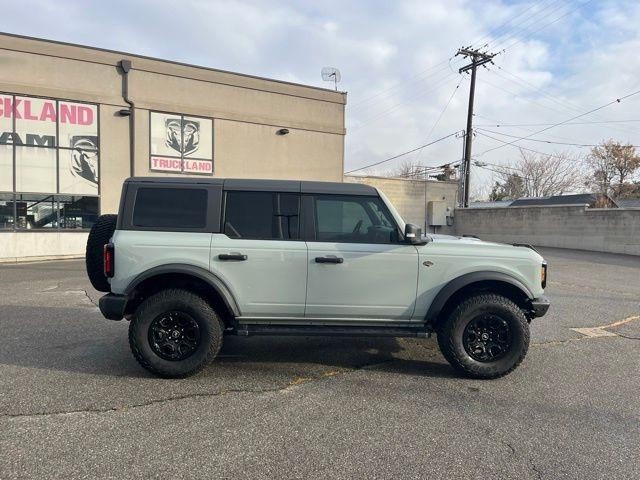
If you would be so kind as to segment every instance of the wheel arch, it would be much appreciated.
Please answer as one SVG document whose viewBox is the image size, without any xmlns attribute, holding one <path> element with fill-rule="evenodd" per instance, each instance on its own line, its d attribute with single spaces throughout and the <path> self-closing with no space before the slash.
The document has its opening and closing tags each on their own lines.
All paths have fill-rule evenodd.
<svg viewBox="0 0 640 480">
<path fill-rule="evenodd" d="M 124 293 L 132 299 L 127 306 L 127 312 L 131 313 L 144 298 L 167 287 L 178 288 L 184 288 L 195 291 L 208 300 L 219 312 L 227 325 L 240 315 L 240 310 L 234 297 L 227 285 L 216 275 L 200 267 L 182 264 L 168 264 L 149 269 L 135 277 L 126 288 Z"/>
<path fill-rule="evenodd" d="M 528 302 L 535 297 L 525 284 L 518 279 L 508 274 L 501 272 L 482 271 L 469 273 L 456 278 L 447 283 L 436 295 L 429 308 L 425 318 L 427 324 L 436 325 L 451 312 L 461 300 L 476 292 L 491 292 L 500 294 L 510 299 L 524 310 L 528 309 Z"/>
</svg>

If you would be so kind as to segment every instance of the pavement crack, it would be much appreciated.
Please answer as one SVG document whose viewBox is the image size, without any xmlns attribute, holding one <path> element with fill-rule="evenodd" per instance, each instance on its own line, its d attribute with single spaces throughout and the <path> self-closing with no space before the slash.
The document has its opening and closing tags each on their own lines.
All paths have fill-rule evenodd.
<svg viewBox="0 0 640 480">
<path fill-rule="evenodd" d="M 88 299 L 90 303 L 97 307 L 99 307 L 97 302 L 94 301 L 89 295 L 87 291 L 88 290 L 82 290 L 82 291 L 87 299 Z"/>
<path fill-rule="evenodd" d="M 628 335 L 615 332 L 615 335 L 626 339 L 635 340 L 640 340 L 640 337 L 637 337 Z"/>
<path fill-rule="evenodd" d="M 541 471 L 540 470 L 534 462 L 532 458 L 529 457 L 528 460 L 529 465 L 531 470 L 535 473 L 537 479 L 542 480 L 543 476 Z"/>
<path fill-rule="evenodd" d="M 328 378 L 354 372 L 389 363 L 394 360 L 367 364 L 351 368 L 340 368 L 326 371 L 314 376 L 304 377 L 297 377 L 290 381 L 286 384 L 270 388 L 248 389 L 225 389 L 215 392 L 206 392 L 194 393 L 150 400 L 134 404 L 99 408 L 86 408 L 46 412 L 26 413 L 4 413 L 0 414 L 0 418 L 8 418 L 12 419 L 21 418 L 40 418 L 81 414 L 102 414 L 116 412 L 123 412 L 129 410 L 179 401 L 200 398 L 214 398 L 234 394 L 257 394 L 282 393 L 304 384 L 315 382 Z"/>
</svg>

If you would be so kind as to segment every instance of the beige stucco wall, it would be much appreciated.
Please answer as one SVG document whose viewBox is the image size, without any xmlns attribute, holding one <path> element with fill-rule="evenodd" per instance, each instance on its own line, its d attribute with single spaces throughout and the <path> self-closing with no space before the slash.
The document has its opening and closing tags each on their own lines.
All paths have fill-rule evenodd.
<svg viewBox="0 0 640 480">
<path fill-rule="evenodd" d="M 443 182 L 369 176 L 345 176 L 343 181 L 364 183 L 382 190 L 396 208 L 406 222 L 415 224 L 424 228 L 426 224 L 426 209 L 429 201 L 444 201 L 453 213 L 456 204 L 457 182 Z M 446 227 L 438 227 L 437 233 L 449 233 L 453 229 Z"/>
<path fill-rule="evenodd" d="M 149 171 L 149 110 L 156 110 L 214 118 L 214 176 L 304 179 L 341 181 L 344 159 L 344 109 L 346 94 L 329 90 L 120 53 L 8 35 L 0 34 L 0 57 L 4 66 L 0 71 L 0 91 L 4 92 L 92 102 L 100 105 L 100 174 L 101 212 L 116 212 L 122 181 L 130 175 L 128 117 L 117 116 L 116 111 L 129 107 L 122 99 L 122 76 L 116 67 L 121 59 L 132 60 L 132 69 L 129 74 L 129 97 L 136 104 L 135 116 L 136 146 L 134 175 L 176 175 Z M 282 137 L 274 133 L 281 128 L 287 128 L 290 133 Z"/>
</svg>

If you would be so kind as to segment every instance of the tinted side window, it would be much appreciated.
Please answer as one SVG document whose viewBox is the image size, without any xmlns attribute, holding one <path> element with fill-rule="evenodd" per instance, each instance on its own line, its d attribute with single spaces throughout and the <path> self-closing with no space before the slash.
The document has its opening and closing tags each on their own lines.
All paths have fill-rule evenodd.
<svg viewBox="0 0 640 480">
<path fill-rule="evenodd" d="M 316 240 L 330 242 L 369 243 L 397 243 L 399 238 L 397 228 L 393 220 L 379 198 L 373 197 L 319 195 L 315 197 L 316 225 Z"/>
<path fill-rule="evenodd" d="M 137 191 L 133 213 L 133 225 L 139 227 L 172 228 L 186 228 L 201 229 L 205 227 L 207 212 L 207 191 L 203 189 L 177 188 L 142 188 Z"/>
<path fill-rule="evenodd" d="M 230 191 L 226 193 L 224 233 L 231 238 L 287 240 L 299 238 L 299 195 L 286 193 Z"/>
</svg>

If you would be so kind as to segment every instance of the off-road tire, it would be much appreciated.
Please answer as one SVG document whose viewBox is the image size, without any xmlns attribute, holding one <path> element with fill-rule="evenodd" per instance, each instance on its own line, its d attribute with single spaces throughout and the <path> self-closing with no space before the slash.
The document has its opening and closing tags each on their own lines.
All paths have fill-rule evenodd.
<svg viewBox="0 0 640 480">
<path fill-rule="evenodd" d="M 111 214 L 106 214 L 100 216 L 91 228 L 87 242 L 85 260 L 87 274 L 92 285 L 97 291 L 110 292 L 110 284 L 104 274 L 104 245 L 108 243 L 116 229 L 117 215 Z"/>
<path fill-rule="evenodd" d="M 165 289 L 144 300 L 135 311 L 129 326 L 129 342 L 132 353 L 140 365 L 155 375 L 166 378 L 182 378 L 195 374 L 212 362 L 220 350 L 222 345 L 224 326 L 220 318 L 208 302 L 198 295 L 184 289 Z M 161 314 L 170 311 L 178 311 L 187 313 L 197 322 L 200 330 L 200 342 L 193 354 L 183 360 L 175 361 L 163 359 L 154 352 L 149 341 L 149 328 L 152 322 Z"/>
<path fill-rule="evenodd" d="M 523 312 L 514 302 L 507 298 L 496 294 L 477 294 L 466 299 L 457 306 L 439 327 L 437 337 L 440 350 L 447 361 L 458 371 L 472 378 L 489 379 L 501 377 L 513 371 L 523 360 L 528 350 L 530 337 L 528 322 Z M 475 318 L 482 313 L 490 313 L 498 316 L 508 323 L 512 337 L 511 347 L 505 356 L 494 361 L 482 362 L 475 359 L 466 351 L 463 342 L 463 334 L 467 325 Z"/>
</svg>

